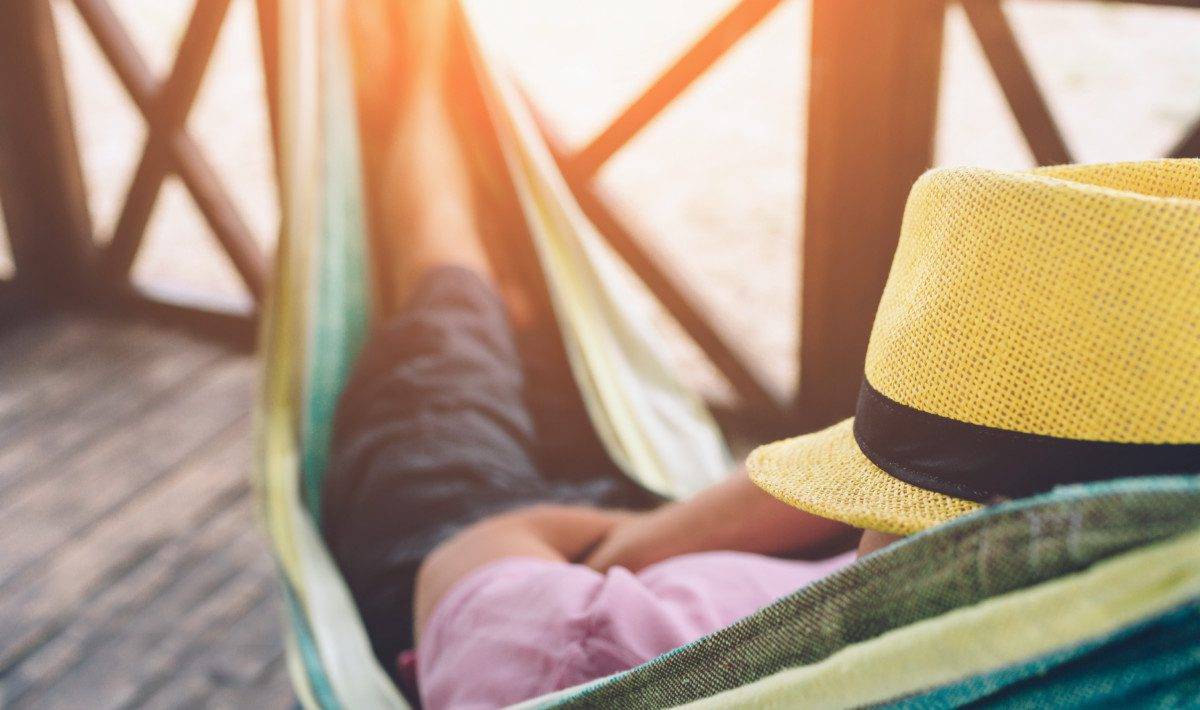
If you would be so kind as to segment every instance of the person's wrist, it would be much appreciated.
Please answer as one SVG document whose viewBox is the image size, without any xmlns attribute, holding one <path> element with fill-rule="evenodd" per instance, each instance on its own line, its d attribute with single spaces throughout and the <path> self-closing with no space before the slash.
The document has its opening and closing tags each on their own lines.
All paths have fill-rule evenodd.
<svg viewBox="0 0 1200 710">
<path fill-rule="evenodd" d="M 651 512 L 632 514 L 615 524 L 596 549 L 584 562 L 590 566 L 601 571 L 614 566 L 624 567 L 634 572 L 682 552 L 676 539 L 669 531 L 669 519 L 662 515 L 663 509 Z"/>
</svg>

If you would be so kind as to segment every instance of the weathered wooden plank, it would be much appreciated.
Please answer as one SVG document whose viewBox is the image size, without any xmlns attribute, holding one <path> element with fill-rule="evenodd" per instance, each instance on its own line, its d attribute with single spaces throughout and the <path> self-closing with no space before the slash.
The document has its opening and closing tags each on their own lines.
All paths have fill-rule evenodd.
<svg viewBox="0 0 1200 710">
<path fill-rule="evenodd" d="M 104 644 L 90 652 L 84 664 L 75 668 L 51 688 L 55 701 L 51 704 L 61 707 L 122 708 L 135 706 L 142 690 L 154 687 L 199 649 L 212 643 L 242 619 L 248 610 L 275 591 L 268 579 L 269 566 L 236 568 L 227 562 L 214 558 L 188 572 L 173 592 L 158 597 L 140 614 L 125 625 Z M 244 534 L 234 545 L 248 545 L 253 539 Z"/>
<path fill-rule="evenodd" d="M 211 696 L 205 705 L 210 710 L 241 710 L 248 707 L 264 710 L 289 710 L 297 706 L 295 696 L 284 659 L 280 658 L 269 667 L 265 676 L 252 685 L 242 688 L 225 688 Z"/>
<path fill-rule="evenodd" d="M 163 380 L 168 372 L 195 360 L 212 361 L 229 354 L 228 350 L 175 335 L 164 335 L 160 329 L 137 323 L 97 324 L 70 331 L 72 343 L 35 348 L 42 352 L 24 351 L 20 362 L 13 363 L 11 371 L 5 369 L 0 387 L 0 441 L 9 442 L 21 436 L 31 426 L 49 421 L 62 429 L 67 424 L 47 416 L 61 414 L 60 407 L 63 399 L 99 394 L 118 377 L 128 377 L 142 369 L 147 369 L 148 378 L 161 386 L 170 383 Z"/>
<path fill-rule="evenodd" d="M 167 682 L 136 703 L 142 710 L 224 706 L 260 708 L 265 706 L 284 707 L 291 699 L 289 690 L 270 683 L 272 674 L 283 661 L 283 646 L 281 637 L 279 599 L 274 595 L 269 595 L 252 608 L 226 633 L 192 657 L 188 663 L 175 668 Z"/>
<path fill-rule="evenodd" d="M 78 319 L 52 316 L 53 322 L 41 323 L 29 322 L 5 335 L 0 341 L 0 428 L 8 426 L 9 418 L 27 413 L 26 402 L 36 401 L 36 389 L 27 384 L 61 372 L 77 355 L 77 351 L 100 331 L 96 324 Z"/>
<path fill-rule="evenodd" d="M 39 653 L 60 657 L 71 655 L 57 646 L 74 644 L 69 634 L 63 639 L 63 629 L 74 623 L 77 610 L 88 606 L 106 587 L 124 584 L 122 577 L 148 557 L 187 538 L 204 526 L 207 520 L 249 494 L 248 477 L 250 447 L 243 419 L 232 424 L 223 435 L 216 437 L 192 465 L 150 487 L 117 514 L 107 518 L 87 534 L 64 543 L 42 564 L 29 568 L 0 590 L 0 673 L 36 648 L 45 647 Z"/>
<path fill-rule="evenodd" d="M 250 512 L 248 407 L 253 391 L 253 364 L 170 330 L 64 314 L 44 323 L 31 323 L 0 335 L 0 484 L 5 470 L 29 478 L 0 497 L 0 707 L 64 706 L 113 707 L 140 704 L 153 697 L 170 706 L 286 707 L 291 702 L 282 662 L 273 570 Z"/>
<path fill-rule="evenodd" d="M 82 393 L 102 386 L 106 380 L 96 378 L 98 373 L 140 366 L 156 358 L 196 351 L 218 354 L 220 350 L 211 346 L 196 347 L 188 338 L 142 324 L 87 317 L 66 316 L 45 335 L 20 341 L 0 340 L 0 413 L 0 441 L 8 442 L 20 435 L 19 429 L 29 420 L 45 419 L 49 401 L 76 392 Z"/>
<path fill-rule="evenodd" d="M 65 320 L 58 311 L 48 310 L 41 317 L 31 318 L 21 318 L 11 321 L 0 320 L 0 372 L 8 373 L 8 365 L 18 359 L 19 354 L 32 348 L 38 343 L 48 340 L 58 335 Z"/>
<path fill-rule="evenodd" d="M 253 390 L 253 365 L 245 359 L 229 359 L 198 375 L 193 386 L 145 411 L 143 416 L 83 449 L 14 494 L 0 498 L 0 517 L 6 524 L 0 531 L 0 588 L 37 561 L 72 538 L 85 534 L 106 516 L 119 514 L 119 509 L 144 488 L 193 458 L 212 438 L 248 413 Z"/>
<path fill-rule="evenodd" d="M 86 350 L 78 351 L 53 375 L 23 377 L 0 386 L 0 410 L 10 387 L 28 392 L 22 412 L 8 415 L 0 425 L 0 494 L 12 495 L 17 487 L 39 480 L 45 471 L 63 464 L 63 460 L 79 449 L 122 428 L 128 420 L 182 387 L 190 386 L 197 374 L 227 354 L 220 348 L 145 325 L 99 325 Z"/>
<path fill-rule="evenodd" d="M 10 707 L 68 707 L 113 708 L 130 706 L 146 688 L 154 687 L 177 665 L 221 635 L 274 590 L 270 575 L 271 565 L 251 524 L 249 500 L 244 498 L 191 540 L 181 537 L 178 547 L 188 548 L 184 554 L 157 565 L 147 563 L 131 583 L 112 586 L 95 605 L 108 609 L 87 631 L 75 664 L 57 659 L 54 684 L 11 687 Z"/>
<path fill-rule="evenodd" d="M 20 699 L 42 692 L 83 658 L 90 649 L 111 633 L 110 629 L 138 613 L 156 596 L 161 594 L 183 574 L 224 546 L 229 546 L 244 527 L 245 512 L 234 506 L 194 530 L 190 536 L 177 540 L 135 567 L 118 584 L 109 584 L 96 589 L 94 598 L 81 605 L 70 621 L 56 635 L 53 642 L 31 649 L 2 665 L 4 681 L 1 687 L 0 705 L 8 706 Z"/>
</svg>

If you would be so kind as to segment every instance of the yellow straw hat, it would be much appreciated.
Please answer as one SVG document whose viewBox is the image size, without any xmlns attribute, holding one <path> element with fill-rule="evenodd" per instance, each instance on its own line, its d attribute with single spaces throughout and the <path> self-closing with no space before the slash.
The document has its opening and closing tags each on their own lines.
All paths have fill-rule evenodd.
<svg viewBox="0 0 1200 710">
<path fill-rule="evenodd" d="M 951 168 L 931 171 L 918 180 L 909 196 L 897 250 L 871 335 L 856 416 L 823 431 L 762 446 L 747 461 L 751 477 L 762 489 L 799 508 L 860 527 L 906 535 L 954 518 L 992 500 L 1027 496 L 1062 484 L 1132 476 L 1200 471 L 1200 159 L 1150 162 L 1045 168 L 1023 173 Z"/>
</svg>

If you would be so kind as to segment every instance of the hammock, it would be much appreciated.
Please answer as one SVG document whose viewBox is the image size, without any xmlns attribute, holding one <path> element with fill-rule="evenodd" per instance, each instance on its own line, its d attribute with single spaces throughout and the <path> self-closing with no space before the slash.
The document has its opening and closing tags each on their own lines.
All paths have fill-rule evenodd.
<svg viewBox="0 0 1200 710">
<path fill-rule="evenodd" d="M 263 329 L 264 372 L 259 421 L 260 486 L 268 526 L 285 583 L 295 633 L 290 641 L 293 670 L 306 681 L 298 690 L 306 705 L 363 707 L 394 706 L 400 701 L 372 656 L 353 605 L 320 538 L 316 520 L 334 405 L 368 328 L 371 289 L 354 106 L 337 0 L 293 0 L 280 3 L 279 49 L 280 161 L 283 230 L 277 253 L 276 275 Z M 667 349 L 652 325 L 655 313 L 630 321 L 622 310 L 630 283 L 575 203 L 533 121 L 508 80 L 477 61 L 510 180 L 518 196 L 548 288 L 573 375 L 598 435 L 618 467 L 647 488 L 668 497 L 684 497 L 717 481 L 733 467 L 727 448 L 702 399 L 679 382 L 663 356 Z"/>
<path fill-rule="evenodd" d="M 1031 689 L 1020 685 L 1032 677 L 1047 687 L 1076 680 L 1073 662 L 1083 658 L 1094 668 L 1102 660 L 1111 661 L 1123 645 L 1145 641 L 1138 627 L 1157 624 L 1163 617 L 1195 617 L 1200 599 L 1200 476 L 1140 479 L 1065 488 L 1050 494 L 989 508 L 909 538 L 794 593 L 725 629 L 629 671 L 531 703 L 527 707 L 854 707 L 892 703 L 917 707 L 951 707 L 988 700 L 1001 691 L 1017 696 Z M 1150 666 L 1165 666 L 1173 653 L 1179 675 L 1200 673 L 1200 631 L 1193 622 L 1186 644 L 1163 640 L 1148 654 Z M 1098 688 L 1152 686 L 1163 677 L 1117 664 L 1118 673 L 1096 673 Z M 1107 702 L 1123 697 L 1114 689 Z M 1063 706 L 1065 702 L 1029 706 Z"/>
<path fill-rule="evenodd" d="M 861 637 L 842 637 L 828 629 L 806 631 L 817 650 L 795 655 L 795 635 L 744 635 L 759 627 L 797 630 L 809 603 L 843 604 L 868 580 L 904 578 L 895 568 L 881 577 L 878 566 L 916 559 L 932 560 L 968 535 L 1003 528 L 1003 521 L 1038 519 L 1020 505 L 992 511 L 938 529 L 852 567 L 848 576 L 817 584 L 720 633 L 626 673 L 535 701 L 530 706 L 592 706 L 697 702 L 722 705 L 752 702 L 791 706 L 801 697 L 840 706 L 928 697 L 927 708 L 1018 686 L 1037 669 L 1068 668 L 1079 654 L 1113 646 L 1121 653 L 1146 655 L 1133 628 L 1158 623 L 1195 632 L 1196 569 L 1200 540 L 1184 537 L 1199 518 L 1200 483 L 1182 477 L 1141 488 L 1116 502 L 1108 489 L 1079 489 L 1072 500 L 1096 500 L 1106 522 L 1127 512 L 1122 535 L 1105 535 L 1079 553 L 1077 529 L 1052 540 L 1047 564 L 1023 576 L 1010 569 L 968 595 L 921 607 L 923 615 L 893 614 L 893 627 L 863 626 Z M 283 227 L 262 335 L 265 366 L 257 420 L 257 487 L 283 586 L 287 619 L 287 658 L 297 697 L 306 708 L 405 708 L 405 703 L 375 658 L 349 593 L 320 537 L 317 519 L 333 409 L 370 319 L 371 288 L 354 106 L 340 21 L 341 0 L 281 0 L 279 18 L 280 183 Z M 687 496 L 717 480 L 732 467 L 726 446 L 700 398 L 681 384 L 667 365 L 651 312 L 633 317 L 622 310 L 631 284 L 573 199 L 521 98 L 468 25 L 466 33 L 493 127 L 551 298 L 571 369 L 601 442 L 626 475 L 669 498 Z M 1125 595 L 1109 601 L 1104 624 L 1094 615 L 1072 616 L 1061 636 L 1031 635 L 997 653 L 985 644 L 961 650 L 955 664 L 905 665 L 899 661 L 920 644 L 976 639 L 1007 619 L 1035 619 L 1064 595 L 1093 592 L 1122 578 Z M 867 686 L 845 672 L 858 662 L 891 670 Z M 1197 659 L 1174 658 L 1175 680 L 1200 683 Z M 1057 578 L 1109 557 L 1103 576 Z M 1162 525 L 1147 526 L 1135 515 L 1152 512 Z M 1061 500 L 1041 501 L 1051 519 Z M 933 583 L 913 594 L 939 596 Z M 1131 570 L 1156 569 L 1160 574 L 1127 574 Z M 1142 682 L 1137 693 L 1158 687 Z M 1030 535 L 1034 548 L 1048 544 Z"/>
</svg>

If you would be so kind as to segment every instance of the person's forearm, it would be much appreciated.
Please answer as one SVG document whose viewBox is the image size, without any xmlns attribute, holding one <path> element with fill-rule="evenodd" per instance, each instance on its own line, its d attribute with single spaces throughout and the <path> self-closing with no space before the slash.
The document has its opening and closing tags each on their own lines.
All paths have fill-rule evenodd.
<svg viewBox="0 0 1200 710">
<path fill-rule="evenodd" d="M 416 628 L 419 633 L 439 600 L 457 582 L 475 570 L 497 560 L 509 557 L 527 557 L 566 562 L 578 561 L 591 551 L 626 514 L 583 507 L 546 505 L 522 509 L 487 519 L 464 530 L 433 550 L 422 564 L 416 583 L 415 614 Z"/>
<path fill-rule="evenodd" d="M 679 547 L 693 547 L 699 550 L 732 550 L 770 554 L 799 553 L 822 546 L 846 530 L 846 526 L 805 512 L 779 501 L 756 486 L 743 471 L 686 501 L 666 506 L 655 513 L 664 529 L 678 531 L 668 537 Z"/>
<path fill-rule="evenodd" d="M 774 555 L 806 556 L 829 552 L 852 546 L 854 530 L 848 526 L 804 512 L 777 500 L 754 485 L 744 472 L 738 472 L 725 481 L 686 501 L 669 504 L 630 523 L 626 531 L 618 527 L 588 560 L 588 564 L 600 569 L 616 564 L 636 569 L 677 555 L 704 551 L 725 550 Z"/>
</svg>

